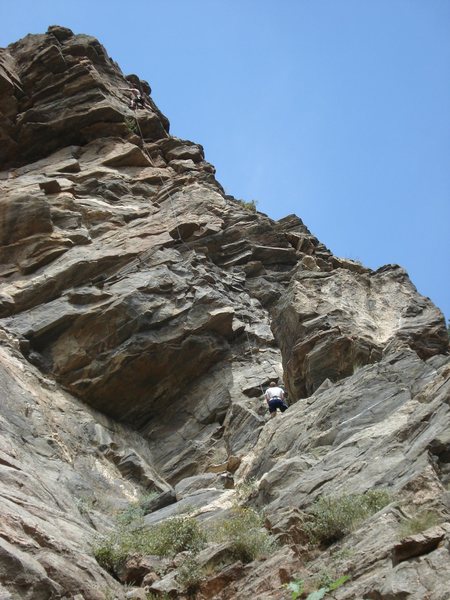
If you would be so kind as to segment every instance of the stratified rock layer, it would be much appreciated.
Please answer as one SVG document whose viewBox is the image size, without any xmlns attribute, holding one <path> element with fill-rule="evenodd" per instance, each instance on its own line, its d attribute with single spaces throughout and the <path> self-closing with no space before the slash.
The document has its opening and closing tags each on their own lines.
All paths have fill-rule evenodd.
<svg viewBox="0 0 450 600">
<path fill-rule="evenodd" d="M 200 145 L 170 136 L 168 122 L 148 96 L 146 109 L 131 112 L 126 89 L 132 84 L 148 95 L 151 89 L 135 75 L 126 78 L 96 39 L 54 26 L 45 34 L 29 36 L 0 51 L 0 252 L 1 274 L 0 300 L 2 404 L 0 581 L 12 598 L 64 598 L 80 594 L 87 600 L 123 594 L 119 586 L 91 557 L 95 536 L 110 527 L 114 513 L 145 490 L 158 492 L 146 520 L 149 526 L 192 506 L 203 520 L 221 518 L 233 503 L 233 480 L 255 477 L 260 482 L 253 503 L 266 511 L 271 529 L 295 547 L 302 535 L 295 529 L 299 513 L 320 495 L 385 487 L 414 506 L 433 505 L 446 519 L 450 448 L 448 407 L 449 397 L 448 336 L 442 314 L 428 299 L 419 295 L 402 268 L 391 264 L 374 272 L 355 262 L 334 257 L 308 230 L 299 218 L 293 215 L 276 222 L 224 193 Z M 398 517 L 394 509 L 372 522 L 384 533 L 375 539 L 368 532 L 352 534 L 357 554 L 350 568 L 355 579 L 336 598 L 418 598 L 443 599 L 448 590 L 434 594 L 432 583 L 450 580 L 441 566 L 448 557 L 448 531 L 395 546 Z M 232 566 L 203 587 L 204 598 L 285 597 L 281 583 L 303 567 L 294 550 L 284 547 L 264 565 Z M 292 407 L 281 417 L 267 424 L 260 392 L 272 379 L 285 382 Z M 172 572 L 153 589 L 178 589 Z M 414 587 L 417 576 L 431 582 L 418 592 Z M 308 569 L 319 572 L 327 555 Z"/>
</svg>

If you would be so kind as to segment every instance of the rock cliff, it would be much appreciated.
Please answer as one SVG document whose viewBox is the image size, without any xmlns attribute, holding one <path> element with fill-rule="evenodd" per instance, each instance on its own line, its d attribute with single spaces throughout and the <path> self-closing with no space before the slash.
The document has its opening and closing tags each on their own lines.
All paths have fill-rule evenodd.
<svg viewBox="0 0 450 600">
<path fill-rule="evenodd" d="M 355 262 L 335 257 L 294 214 L 276 222 L 225 193 L 199 144 L 171 136 L 168 121 L 152 101 L 150 86 L 135 75 L 125 76 L 96 39 L 53 25 L 44 35 L 30 35 L 0 51 L 0 276 L 1 431 L 0 446 L 0 598 L 103 600 L 109 598 L 142 597 L 143 589 L 126 590 L 121 583 L 139 583 L 155 596 L 185 597 L 177 578 L 177 558 L 158 573 L 137 559 L 134 575 L 112 576 L 93 558 L 96 539 L 113 528 L 115 515 L 149 491 L 154 499 L 146 506 L 146 528 L 189 510 L 201 523 L 225 520 L 237 501 L 260 512 L 278 543 L 266 557 L 246 563 L 223 560 L 213 573 L 204 571 L 195 592 L 198 598 L 288 598 L 284 584 L 299 578 L 318 578 L 325 570 L 352 577 L 333 594 L 337 600 L 450 599 L 450 441 L 448 336 L 443 316 L 430 300 L 419 295 L 402 267 L 390 264 L 374 272 Z M 305 541 L 305 516 L 318 498 L 369 492 L 375 489 L 386 490 L 391 502 L 338 542 L 313 548 Z M 291 407 L 281 416 L 268 420 L 261 392 L 271 380 L 284 381 Z M 426 510 L 438 516 L 438 525 L 414 536 L 399 538 L 399 524 Z M 129 109 L 131 86 L 146 96 L 145 109 Z M 252 490 L 242 501 L 242 482 L 251 482 Z"/>
</svg>

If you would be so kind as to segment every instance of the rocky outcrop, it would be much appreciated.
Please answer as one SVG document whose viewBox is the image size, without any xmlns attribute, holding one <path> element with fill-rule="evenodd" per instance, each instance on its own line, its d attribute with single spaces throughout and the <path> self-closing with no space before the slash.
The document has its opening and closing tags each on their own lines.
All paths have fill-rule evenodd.
<svg viewBox="0 0 450 600">
<path fill-rule="evenodd" d="M 91 550 L 97 536 L 113 525 L 114 513 L 145 492 L 156 492 L 146 506 L 148 527 L 190 508 L 203 523 L 224 519 L 239 495 L 232 486 L 250 478 L 258 483 L 248 503 L 266 512 L 268 526 L 285 545 L 263 564 L 232 564 L 210 578 L 199 591 L 205 598 L 286 597 L 282 585 L 306 569 L 312 577 L 333 562 L 332 549 L 305 565 L 298 552 L 303 542 L 302 513 L 321 495 L 383 487 L 412 507 L 430 505 L 447 520 L 446 488 L 449 483 L 448 395 L 449 391 L 448 337 L 443 316 L 430 300 L 419 295 L 403 269 L 391 264 L 374 272 L 353 261 L 335 257 L 294 214 L 276 222 L 223 192 L 199 144 L 169 136 L 169 123 L 151 100 L 149 85 L 134 75 L 125 77 L 96 39 L 54 26 L 46 34 L 29 36 L 0 51 L 0 261 L 1 265 L 0 308 L 4 446 L 0 457 L 2 502 L 0 571 L 5 593 L 19 598 L 82 597 L 86 600 L 123 595 L 122 587 L 95 562 Z M 355 580 L 337 593 L 337 598 L 421 598 L 413 588 L 416 576 L 443 581 L 439 566 L 446 558 L 448 532 L 395 546 L 399 514 L 393 506 L 368 524 L 383 531 L 378 538 L 364 528 L 350 535 L 343 548 L 358 549 L 347 569 Z M 292 406 L 283 416 L 268 423 L 260 393 L 271 379 L 285 383 Z M 166 579 L 147 571 L 154 593 L 177 589 L 174 565 L 167 567 Z M 129 106 L 130 83 L 147 95 L 147 107 L 133 112 Z M 133 559 L 127 568 L 146 581 L 143 563 Z"/>
<path fill-rule="evenodd" d="M 106 51 L 96 39 L 86 35 L 75 36 L 68 28 L 50 27 L 46 35 L 29 35 L 2 52 L 0 66 L 0 75 L 2 94 L 1 106 L 3 142 L 0 161 L 10 166 L 35 160 L 44 156 L 57 149 L 74 144 L 84 144 L 103 135 L 127 135 L 127 129 L 123 115 L 126 98 L 120 87 L 130 87 L 130 82 L 125 79 L 117 66 L 108 56 Z M 141 125 L 147 137 L 160 138 L 168 129 L 168 122 L 152 102 L 152 110 L 146 111 Z M 144 84 L 144 91 L 148 90 L 148 84 Z"/>
<path fill-rule="evenodd" d="M 298 270 L 292 279 L 285 295 L 276 308 L 276 315 L 273 320 L 275 335 L 283 353 L 285 371 L 288 375 L 288 386 L 294 397 L 305 397 L 311 395 L 327 378 L 334 382 L 350 375 L 362 365 L 379 361 L 385 348 L 394 346 L 404 340 L 423 360 L 445 350 L 448 337 L 442 327 L 442 317 L 439 310 L 424 298 L 419 299 L 404 270 L 394 265 L 389 265 L 374 272 L 358 268 L 356 271 L 340 267 L 328 271 L 316 270 L 312 271 Z"/>
<path fill-rule="evenodd" d="M 89 410 L 81 403 L 58 389 L 52 381 L 44 377 L 30 365 L 25 366 L 18 350 L 7 336 L 3 335 L 0 350 L 0 378 L 2 393 L 1 417 L 0 480 L 0 523 L 0 581 L 5 590 L 10 590 L 13 598 L 28 598 L 73 597 L 77 592 L 87 598 L 102 600 L 108 589 L 121 593 L 119 585 L 105 572 L 101 570 L 92 555 L 92 546 L 95 541 L 95 531 L 106 527 L 114 514 L 135 498 L 139 488 L 163 492 L 170 488 L 155 471 L 147 446 L 138 435 Z"/>
</svg>

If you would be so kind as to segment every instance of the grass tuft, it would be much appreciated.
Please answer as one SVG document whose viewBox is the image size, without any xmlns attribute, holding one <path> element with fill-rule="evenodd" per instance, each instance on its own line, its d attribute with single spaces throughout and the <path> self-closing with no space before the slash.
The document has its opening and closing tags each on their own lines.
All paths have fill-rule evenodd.
<svg viewBox="0 0 450 600">
<path fill-rule="evenodd" d="M 213 534 L 216 540 L 220 542 L 231 542 L 231 551 L 235 558 L 245 563 L 250 562 L 267 554 L 275 547 L 275 540 L 263 526 L 263 519 L 255 510 L 248 508 L 243 508 L 235 507 L 232 512 L 231 517 L 219 525 Z"/>
<path fill-rule="evenodd" d="M 361 494 L 354 494 L 335 497 L 322 497 L 317 500 L 308 511 L 310 519 L 304 527 L 312 542 L 328 545 L 340 539 L 355 529 L 364 520 L 385 506 L 390 502 L 390 495 L 384 490 L 374 490 Z"/>
<path fill-rule="evenodd" d="M 250 212 L 256 213 L 257 211 L 257 201 L 255 200 L 247 201 L 241 200 L 237 200 L 237 201 L 242 207 Z"/>
<path fill-rule="evenodd" d="M 440 516 L 436 512 L 427 510 L 428 511 L 422 511 L 411 518 L 403 520 L 400 526 L 400 535 L 402 539 L 409 536 L 418 534 L 426 530 L 439 524 L 442 520 Z"/>
</svg>

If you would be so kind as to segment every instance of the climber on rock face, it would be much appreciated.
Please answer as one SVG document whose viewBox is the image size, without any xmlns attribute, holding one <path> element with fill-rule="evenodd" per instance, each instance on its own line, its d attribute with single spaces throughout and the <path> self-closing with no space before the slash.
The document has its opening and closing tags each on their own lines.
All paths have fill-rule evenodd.
<svg viewBox="0 0 450 600">
<path fill-rule="evenodd" d="M 269 385 L 269 386 L 265 393 L 265 398 L 269 407 L 269 411 L 271 418 L 276 416 L 277 409 L 280 409 L 281 412 L 284 412 L 288 407 L 284 400 L 285 395 L 283 389 L 276 384 L 273 380 Z"/>
<path fill-rule="evenodd" d="M 135 87 L 131 88 L 118 88 L 122 90 L 130 92 L 132 96 L 130 101 L 129 108 L 135 111 L 138 107 L 142 109 L 146 108 L 146 103 L 144 95 Z"/>
</svg>

